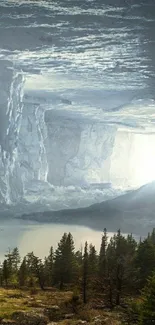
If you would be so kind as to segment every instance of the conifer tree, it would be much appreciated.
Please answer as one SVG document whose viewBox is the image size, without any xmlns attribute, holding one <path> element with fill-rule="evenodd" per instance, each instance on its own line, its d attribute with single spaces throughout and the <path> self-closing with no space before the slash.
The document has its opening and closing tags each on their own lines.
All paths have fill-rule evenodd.
<svg viewBox="0 0 155 325">
<path fill-rule="evenodd" d="M 69 232 L 68 236 L 65 232 L 61 239 L 55 252 L 54 259 L 55 263 L 54 264 L 54 273 L 53 278 L 54 276 L 54 281 L 57 285 L 58 282 L 60 286 L 60 289 L 63 289 L 64 284 L 71 283 L 74 281 L 75 269 L 76 265 L 75 262 L 74 247 L 74 243 L 72 235 Z"/>
<path fill-rule="evenodd" d="M 105 283 L 105 279 L 107 279 L 107 261 L 106 252 L 108 239 L 107 232 L 106 228 L 105 227 L 101 242 L 101 245 L 99 255 L 99 275 L 102 285 L 103 287 Z"/>
<path fill-rule="evenodd" d="M 30 281 L 31 284 L 35 283 L 36 280 L 40 286 L 42 290 L 44 290 L 45 280 L 45 271 L 44 264 L 41 259 L 35 256 L 33 252 L 29 253 L 28 253 L 26 257 L 27 266 L 27 270 L 29 275 Z"/>
<path fill-rule="evenodd" d="M 31 252 L 27 254 L 26 257 L 27 269 L 30 276 L 31 273 L 31 275 L 33 274 L 34 276 L 35 272 L 35 256 L 33 252 Z"/>
<path fill-rule="evenodd" d="M 16 246 L 16 249 L 15 247 L 11 253 L 12 267 L 13 271 L 17 274 L 19 265 L 20 263 L 20 256 L 18 248 Z"/>
<path fill-rule="evenodd" d="M 26 257 L 24 257 L 19 269 L 19 285 L 21 286 L 25 286 L 27 281 L 28 273 L 27 266 Z"/>
<path fill-rule="evenodd" d="M 67 238 L 67 234 L 65 232 L 61 239 L 55 252 L 54 261 L 55 261 L 54 266 L 54 282 L 55 284 L 59 283 L 60 285 L 60 289 L 63 289 L 66 274 L 64 273 L 65 255 L 65 250 Z M 66 270 L 65 271 L 66 273 Z"/>
<path fill-rule="evenodd" d="M 51 286 L 53 282 L 53 274 L 54 258 L 54 254 L 53 247 L 51 247 L 50 250 L 48 257 L 45 258 L 44 265 L 45 273 L 46 281 L 46 285 Z"/>
<path fill-rule="evenodd" d="M 123 293 L 127 292 L 130 287 L 131 289 L 131 284 L 130 277 L 131 279 L 131 274 L 134 275 L 134 261 L 136 249 L 136 243 L 131 234 L 126 239 L 121 233 L 119 229 L 116 236 L 115 234 L 111 239 L 109 244 L 107 248 L 107 261 L 108 267 L 110 296 L 111 303 L 113 303 L 113 299 L 115 296 L 115 302 L 118 306 L 120 304 L 120 300 Z"/>
<path fill-rule="evenodd" d="M 15 248 L 11 251 L 9 249 L 9 252 L 5 255 L 7 262 L 7 267 L 9 271 L 9 277 L 10 283 L 15 284 L 17 284 L 18 280 L 18 269 L 20 262 L 20 256 L 18 248 L 17 247 Z"/>
<path fill-rule="evenodd" d="M 98 291 L 101 291 L 104 296 L 104 300 L 110 302 L 110 305 L 114 304 L 113 303 L 113 293 L 112 282 L 111 269 L 113 269 L 113 267 L 111 264 L 111 259 L 113 255 L 113 245 L 112 238 L 110 241 L 111 245 L 108 245 L 108 240 L 107 231 L 105 227 L 101 242 L 100 250 L 99 254 L 98 273 L 99 274 L 98 281 Z M 109 260 L 108 262 L 107 255 L 107 248 L 108 246 L 109 256 Z"/>
<path fill-rule="evenodd" d="M 90 286 L 93 290 L 94 288 L 94 286 L 96 286 L 97 277 L 98 273 L 98 258 L 97 253 L 95 248 L 96 247 L 91 244 L 89 246 L 88 263 L 88 268 L 89 278 Z"/>
<path fill-rule="evenodd" d="M 150 240 L 154 246 L 155 244 L 155 229 L 154 227 L 150 236 Z"/>
<path fill-rule="evenodd" d="M 155 323 L 155 273 L 153 273 L 153 275 L 148 278 L 147 283 L 142 292 L 141 299 L 142 302 L 140 310 L 139 324 L 142 325 L 150 325 Z"/>
<path fill-rule="evenodd" d="M 74 269 L 74 276 L 76 285 L 81 283 L 82 270 L 83 264 L 83 257 L 82 250 L 78 250 L 80 251 L 76 251 L 74 257 L 75 262 Z"/>
<path fill-rule="evenodd" d="M 3 286 L 3 264 L 0 264 L 0 286 Z"/>
<path fill-rule="evenodd" d="M 145 239 L 138 245 L 138 247 L 135 260 L 135 265 L 139 271 L 138 273 L 139 283 L 139 288 L 142 289 L 145 285 L 148 277 L 151 275 L 152 271 L 154 271 L 155 267 L 155 246 L 152 241 L 151 238 L 151 236 L 147 236 L 149 237 Z"/>
<path fill-rule="evenodd" d="M 9 278 L 10 278 L 13 272 L 12 257 L 12 255 L 10 250 L 9 248 L 9 252 L 5 255 L 5 258 L 7 262 L 7 266 L 9 274 Z"/>
<path fill-rule="evenodd" d="M 4 281 L 6 286 L 8 286 L 8 282 L 10 277 L 10 268 L 7 260 L 5 259 L 3 263 L 2 270 L 2 277 Z"/>
<path fill-rule="evenodd" d="M 74 244 L 73 237 L 70 232 L 67 237 L 66 244 L 66 254 L 67 262 L 65 266 L 66 266 L 67 282 L 70 283 L 72 282 L 75 276 L 76 271 L 75 256 L 74 252 L 75 248 Z"/>
<path fill-rule="evenodd" d="M 83 262 L 83 302 L 86 303 L 87 303 L 87 295 L 88 279 L 88 269 L 89 265 L 88 262 L 89 264 L 88 251 L 88 244 L 86 241 L 84 249 Z"/>
<path fill-rule="evenodd" d="M 120 297 L 121 295 L 123 282 L 123 278 L 125 270 L 125 250 L 123 249 L 125 245 L 125 239 L 121 234 L 120 230 L 118 230 L 116 238 L 116 274 L 116 305 L 119 305 L 120 303 Z"/>
<path fill-rule="evenodd" d="M 41 289 L 44 290 L 45 282 L 45 272 L 44 265 L 41 259 L 35 256 L 34 261 L 35 275 L 37 279 Z"/>
<path fill-rule="evenodd" d="M 75 259 L 79 266 L 81 267 L 82 265 L 82 259 L 83 259 L 82 255 L 82 251 L 79 250 L 75 252 Z"/>
<path fill-rule="evenodd" d="M 94 292 L 98 292 L 100 287 L 104 298 L 104 302 L 110 303 L 111 306 L 120 304 L 122 300 L 127 295 L 131 296 L 137 294 L 145 286 L 141 296 L 143 309 L 141 313 L 140 325 L 149 324 L 149 318 L 154 323 L 154 313 L 152 303 L 154 304 L 154 293 L 155 275 L 151 273 L 155 270 L 155 229 L 148 234 L 147 238 L 137 244 L 132 235 L 123 236 L 119 230 L 108 242 L 106 229 L 104 229 L 99 255 L 98 256 L 94 245 L 90 244 L 89 249 L 87 242 L 85 243 L 84 252 L 80 251 L 75 252 L 73 238 L 71 234 L 64 233 L 55 252 L 53 252 L 53 248 L 51 247 L 48 257 L 43 261 L 32 252 L 27 254 L 20 266 L 20 257 L 18 249 L 16 248 L 6 254 L 1 268 L 0 279 L 1 284 L 10 285 L 18 284 L 21 286 L 29 285 L 33 286 L 35 285 L 40 286 L 42 290 L 47 286 L 54 284 L 59 285 L 61 290 L 66 285 L 68 290 L 70 285 L 81 284 L 82 281 L 83 302 L 86 303 L 88 299 L 88 295 Z"/>
</svg>

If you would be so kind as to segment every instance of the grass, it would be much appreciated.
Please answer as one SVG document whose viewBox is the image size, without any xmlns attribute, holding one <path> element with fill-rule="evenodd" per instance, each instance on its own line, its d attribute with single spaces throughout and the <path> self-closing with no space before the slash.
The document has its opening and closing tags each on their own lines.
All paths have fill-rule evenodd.
<svg viewBox="0 0 155 325">
<path fill-rule="evenodd" d="M 35 293 L 37 294 L 32 294 L 31 291 L 23 291 L 15 289 L 6 289 L 0 288 L 0 318 L 10 318 L 12 314 L 16 311 L 31 311 L 35 309 L 36 311 L 42 308 L 50 307 L 52 305 L 61 305 L 61 303 L 71 298 L 72 294 L 71 292 L 52 292 L 48 291 L 44 292 L 39 290 Z"/>
<path fill-rule="evenodd" d="M 0 289 L 0 318 L 10 318 L 13 312 L 18 311 L 26 311 L 30 309 L 27 305 L 26 303 L 27 297 L 26 299 L 26 295 L 21 296 L 21 293 L 19 290 L 10 290 Z M 19 297 L 20 295 L 20 298 L 17 297 Z"/>
<path fill-rule="evenodd" d="M 72 296 L 72 292 L 70 291 L 63 292 L 57 291 L 45 291 L 37 290 L 35 293 L 29 290 L 7 289 L 0 288 L 0 319 L 10 319 L 12 314 L 17 311 L 34 311 L 39 313 L 45 309 L 53 305 L 59 305 L 62 313 L 67 314 L 71 313 L 70 306 L 68 309 L 68 304 L 71 300 Z M 95 323 L 94 319 L 98 317 L 103 320 L 100 324 L 111 325 L 122 325 L 121 320 L 122 316 L 118 313 L 109 311 L 99 310 L 92 309 L 91 305 L 85 305 L 85 306 L 81 304 L 77 312 L 77 313 L 73 319 L 61 319 L 58 321 L 58 325 L 79 325 L 79 320 L 88 322 L 93 325 L 99 324 L 99 322 Z"/>
</svg>

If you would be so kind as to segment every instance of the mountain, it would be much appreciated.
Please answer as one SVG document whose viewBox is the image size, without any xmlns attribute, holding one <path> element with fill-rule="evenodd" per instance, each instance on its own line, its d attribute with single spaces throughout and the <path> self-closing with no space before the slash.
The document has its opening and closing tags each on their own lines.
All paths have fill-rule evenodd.
<svg viewBox="0 0 155 325">
<path fill-rule="evenodd" d="M 137 233 L 142 232 L 142 228 L 145 231 L 150 229 L 155 226 L 155 182 L 152 182 L 136 190 L 127 192 L 127 193 L 118 197 L 114 199 L 105 201 L 101 203 L 94 204 L 86 208 L 73 209 L 69 209 L 57 211 L 48 211 L 30 214 L 26 214 L 22 215 L 22 219 L 34 220 L 40 222 L 66 223 L 71 224 L 88 226 L 94 229 L 101 230 L 105 227 L 110 231 L 116 231 L 116 229 L 121 228 L 125 232 L 133 231 Z"/>
</svg>

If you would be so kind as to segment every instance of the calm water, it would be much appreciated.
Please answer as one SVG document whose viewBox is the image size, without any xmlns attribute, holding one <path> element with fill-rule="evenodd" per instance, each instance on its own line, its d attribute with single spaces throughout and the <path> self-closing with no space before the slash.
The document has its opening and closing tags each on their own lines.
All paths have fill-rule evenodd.
<svg viewBox="0 0 155 325">
<path fill-rule="evenodd" d="M 17 246 L 20 250 L 21 256 L 25 255 L 29 252 L 34 251 L 35 254 L 40 257 L 45 257 L 48 253 L 49 249 L 51 245 L 56 248 L 58 242 L 61 238 L 64 232 L 71 232 L 74 238 L 75 242 L 76 249 L 80 249 L 84 245 L 85 241 L 91 242 L 96 245 L 96 249 L 99 249 L 101 240 L 102 233 L 97 231 L 92 230 L 88 228 L 84 227 L 70 225 L 52 224 L 37 224 L 29 222 L 19 221 L 14 220 L 10 221 L 0 221 L 0 260 L 2 261 L 6 252 L 11 249 Z M 109 237 L 113 235 L 113 233 L 109 233 Z"/>
</svg>

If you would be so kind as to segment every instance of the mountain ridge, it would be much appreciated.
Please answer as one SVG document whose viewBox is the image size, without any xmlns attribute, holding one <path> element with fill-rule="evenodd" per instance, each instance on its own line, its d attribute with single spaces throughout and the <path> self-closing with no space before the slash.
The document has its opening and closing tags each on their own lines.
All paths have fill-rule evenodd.
<svg viewBox="0 0 155 325">
<path fill-rule="evenodd" d="M 87 226 L 97 230 L 101 230 L 106 227 L 110 230 L 121 228 L 123 231 L 127 231 L 135 229 L 141 228 L 145 229 L 149 229 L 149 227 L 155 226 L 155 220 L 154 216 L 155 206 L 155 182 L 153 182 L 148 184 L 144 185 L 138 189 L 128 192 L 116 198 L 112 199 L 99 203 L 94 204 L 88 207 L 75 209 L 66 209 L 55 211 L 36 212 L 29 214 L 23 214 L 20 218 L 27 220 L 31 220 L 39 222 L 71 224 L 78 225 Z"/>
</svg>

